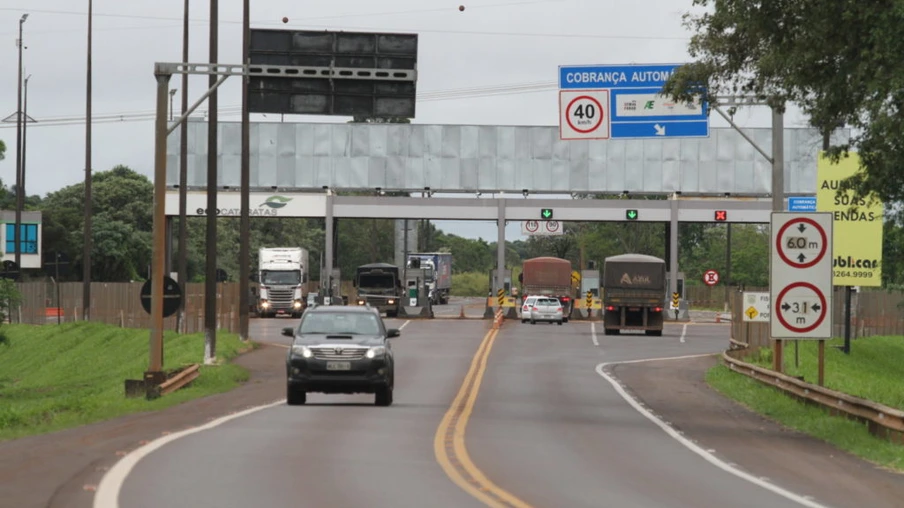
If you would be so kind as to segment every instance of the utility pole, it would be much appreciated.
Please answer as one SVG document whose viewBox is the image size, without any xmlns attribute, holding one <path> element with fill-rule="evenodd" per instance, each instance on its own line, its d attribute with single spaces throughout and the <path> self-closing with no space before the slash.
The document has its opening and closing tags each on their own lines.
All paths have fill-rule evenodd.
<svg viewBox="0 0 904 508">
<path fill-rule="evenodd" d="M 180 127 L 180 165 L 179 188 L 179 237 L 178 242 L 179 248 L 177 264 L 178 282 L 182 290 L 182 294 L 186 295 L 187 273 L 187 145 L 188 140 L 187 119 L 185 119 Z M 183 19 L 183 36 L 182 63 L 188 63 L 189 55 L 189 0 L 184 0 Z M 181 115 L 185 116 L 188 106 L 188 73 L 183 73 L 181 77 L 182 84 L 181 103 Z M 184 323 L 185 298 L 184 297 L 177 317 L 178 323 L 177 330 L 182 331 Z"/>
<path fill-rule="evenodd" d="M 773 212 L 782 212 L 784 208 L 784 166 L 783 119 L 784 115 L 783 104 L 771 104 L 772 112 L 772 203 Z M 773 370 L 777 372 L 783 372 L 783 340 L 774 338 Z"/>
<path fill-rule="evenodd" d="M 216 264 L 217 218 L 217 147 L 218 93 L 216 89 L 218 76 L 212 72 L 209 77 L 209 87 L 212 91 L 209 98 L 207 177 L 206 183 L 207 197 L 206 228 L 206 263 L 205 286 L 205 341 L 204 364 L 213 364 L 216 356 L 217 294 Z M 215 69 L 218 59 L 218 0 L 210 0 L 209 57 L 210 66 Z M 161 275 L 155 274 L 155 278 Z"/>
<path fill-rule="evenodd" d="M 239 339 L 244 341 L 249 339 L 249 308 L 250 302 L 249 287 L 250 269 L 249 265 L 250 251 L 250 114 L 248 99 L 248 91 L 250 78 L 247 74 L 242 76 L 241 148 L 240 205 L 239 286 L 240 295 L 239 322 Z M 243 65 L 250 65 L 250 0 L 243 0 L 243 38 L 242 61 Z M 304 274 L 308 274 L 309 266 L 304 266 Z"/>
<path fill-rule="evenodd" d="M 22 64 L 24 46 L 23 33 L 23 26 L 28 17 L 27 13 L 22 15 L 19 21 L 18 58 L 17 101 L 17 106 L 16 113 L 17 117 L 16 166 L 16 204 L 14 238 L 14 261 L 19 272 L 21 275 L 21 239 L 22 183 L 23 161 L 23 125 L 25 120 L 23 110 L 23 81 L 22 77 L 23 71 L 23 62 Z"/>
<path fill-rule="evenodd" d="M 87 48 L 86 95 L 86 127 L 85 150 L 85 213 L 83 251 L 83 320 L 90 321 L 91 293 L 91 263 L 92 239 L 92 217 L 93 213 L 92 190 L 92 51 L 92 28 L 93 6 L 92 0 L 88 0 L 88 25 Z"/>
<path fill-rule="evenodd" d="M 22 136 L 22 146 L 21 150 L 22 154 L 21 165 L 21 192 L 17 192 L 17 209 L 19 212 L 19 220 L 17 225 L 17 229 L 21 229 L 21 212 L 24 211 L 24 202 L 26 195 L 26 170 L 27 166 L 26 162 L 27 154 L 27 124 L 29 120 L 27 103 L 28 89 L 28 82 L 31 76 L 30 73 L 24 81 Z M 22 249 L 17 249 L 17 254 L 18 252 Z M 37 249 L 33 252 L 37 254 Z M 21 266 L 19 269 L 21 274 Z"/>
</svg>

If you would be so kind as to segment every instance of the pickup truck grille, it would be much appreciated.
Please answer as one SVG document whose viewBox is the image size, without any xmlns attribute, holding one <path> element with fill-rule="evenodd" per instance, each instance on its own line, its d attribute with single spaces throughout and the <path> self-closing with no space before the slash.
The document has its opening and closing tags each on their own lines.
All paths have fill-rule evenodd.
<svg viewBox="0 0 904 508">
<path fill-rule="evenodd" d="M 311 348 L 314 358 L 321 360 L 357 360 L 363 358 L 368 348 L 364 348 L 355 346 L 319 346 Z"/>
</svg>

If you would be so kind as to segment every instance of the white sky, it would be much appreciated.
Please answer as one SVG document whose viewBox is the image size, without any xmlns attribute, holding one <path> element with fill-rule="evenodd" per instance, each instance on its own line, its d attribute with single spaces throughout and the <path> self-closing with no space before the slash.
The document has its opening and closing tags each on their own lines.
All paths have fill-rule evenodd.
<svg viewBox="0 0 904 508">
<path fill-rule="evenodd" d="M 678 63 L 690 60 L 685 48 L 689 34 L 681 25 L 681 15 L 691 8 L 690 0 L 523 0 L 485 0 L 476 2 L 441 0 L 334 0 L 330 2 L 275 0 L 252 0 L 251 27 L 364 31 L 395 31 L 419 34 L 418 92 L 427 96 L 418 102 L 416 123 L 458 124 L 558 125 L 557 80 L 558 65 L 653 63 Z M 40 123 L 28 127 L 26 191 L 41 196 L 84 179 L 85 129 L 83 120 L 76 124 L 42 126 L 40 122 L 64 117 L 85 118 L 87 0 L 5 0 L 0 8 L 0 57 L 6 68 L 0 79 L 0 118 L 16 112 L 16 76 L 18 52 L 15 42 L 22 13 L 30 13 L 24 26 L 24 76 L 31 75 L 28 88 L 28 114 Z M 93 57 L 93 117 L 153 112 L 155 82 L 152 74 L 154 61 L 181 61 L 183 0 L 132 1 L 94 0 Z M 152 120 L 93 124 L 93 170 L 104 171 L 120 163 L 151 177 L 153 160 Z M 219 0 L 220 63 L 240 63 L 242 0 Z M 191 0 L 190 62 L 205 62 L 208 57 L 209 1 Z M 438 220 L 437 226 L 450 233 L 496 241 L 496 224 Z M 16 133 L 14 124 L 0 124 L 0 136 L 7 144 L 7 158 L 0 163 L 0 176 L 7 185 L 15 183 Z M 240 82 L 233 78 L 219 89 L 220 120 L 239 120 Z M 771 118 L 765 107 L 741 110 L 734 119 L 743 127 L 769 127 Z M 541 92 L 478 97 L 489 86 L 548 84 Z M 190 78 L 190 104 L 206 90 L 207 76 Z M 789 111 L 785 126 L 803 126 L 802 117 Z M 508 239 L 520 238 L 520 225 L 513 223 L 507 229 Z M 347 118 L 307 117 L 312 122 L 345 122 Z M 437 91 L 455 91 L 454 97 L 435 101 Z M 712 127 L 727 126 L 717 115 L 711 116 Z M 175 76 L 170 87 L 181 87 L 181 77 Z"/>
</svg>

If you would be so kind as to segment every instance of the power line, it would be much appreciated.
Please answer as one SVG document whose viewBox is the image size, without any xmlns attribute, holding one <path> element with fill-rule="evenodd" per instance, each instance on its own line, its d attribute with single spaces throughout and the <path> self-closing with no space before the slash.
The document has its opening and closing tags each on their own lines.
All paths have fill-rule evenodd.
<svg viewBox="0 0 904 508">
<path fill-rule="evenodd" d="M 441 90 L 419 94 L 417 100 L 421 102 L 426 102 L 450 100 L 465 100 L 469 99 L 550 91 L 556 90 L 559 85 L 555 82 L 544 81 L 480 87 L 475 87 Z M 155 120 L 155 111 L 130 111 L 101 114 L 92 116 L 92 123 L 117 123 L 147 121 Z M 62 116 L 40 120 L 30 128 L 69 125 L 82 125 L 85 120 L 83 116 Z M 241 105 L 231 105 L 218 108 L 218 115 L 229 116 L 239 114 L 241 109 Z M 0 125 L 0 129 L 11 127 L 8 125 Z M 207 113 L 203 109 L 199 113 Z"/>
</svg>

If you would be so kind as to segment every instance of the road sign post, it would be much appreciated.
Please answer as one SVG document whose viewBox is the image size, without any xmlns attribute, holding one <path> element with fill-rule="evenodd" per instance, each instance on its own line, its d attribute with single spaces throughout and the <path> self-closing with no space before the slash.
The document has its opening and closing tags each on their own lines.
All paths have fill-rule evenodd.
<svg viewBox="0 0 904 508">
<path fill-rule="evenodd" d="M 815 339 L 820 341 L 819 349 L 824 350 L 824 341 L 832 337 L 832 259 L 831 255 L 833 218 L 832 213 L 811 213 L 773 212 L 771 224 L 771 246 L 772 254 L 770 280 L 771 335 L 775 340 L 790 339 Z M 820 385 L 823 378 L 824 366 L 820 360 L 819 369 Z"/>
<path fill-rule="evenodd" d="M 652 138 L 709 137 L 709 123 L 706 102 L 680 104 L 660 94 L 665 83 L 681 64 L 641 64 L 633 65 L 559 66 L 560 107 L 560 125 L 561 139 Z M 588 106 L 596 106 L 593 101 L 605 102 L 606 119 L 596 119 L 602 123 L 596 125 L 589 119 L 577 116 L 580 112 L 584 117 Z M 601 135 L 602 128 L 606 129 L 605 137 Z M 581 124 L 573 125 L 576 119 Z M 581 133 L 585 129 L 591 129 L 586 133 Z"/>
</svg>

